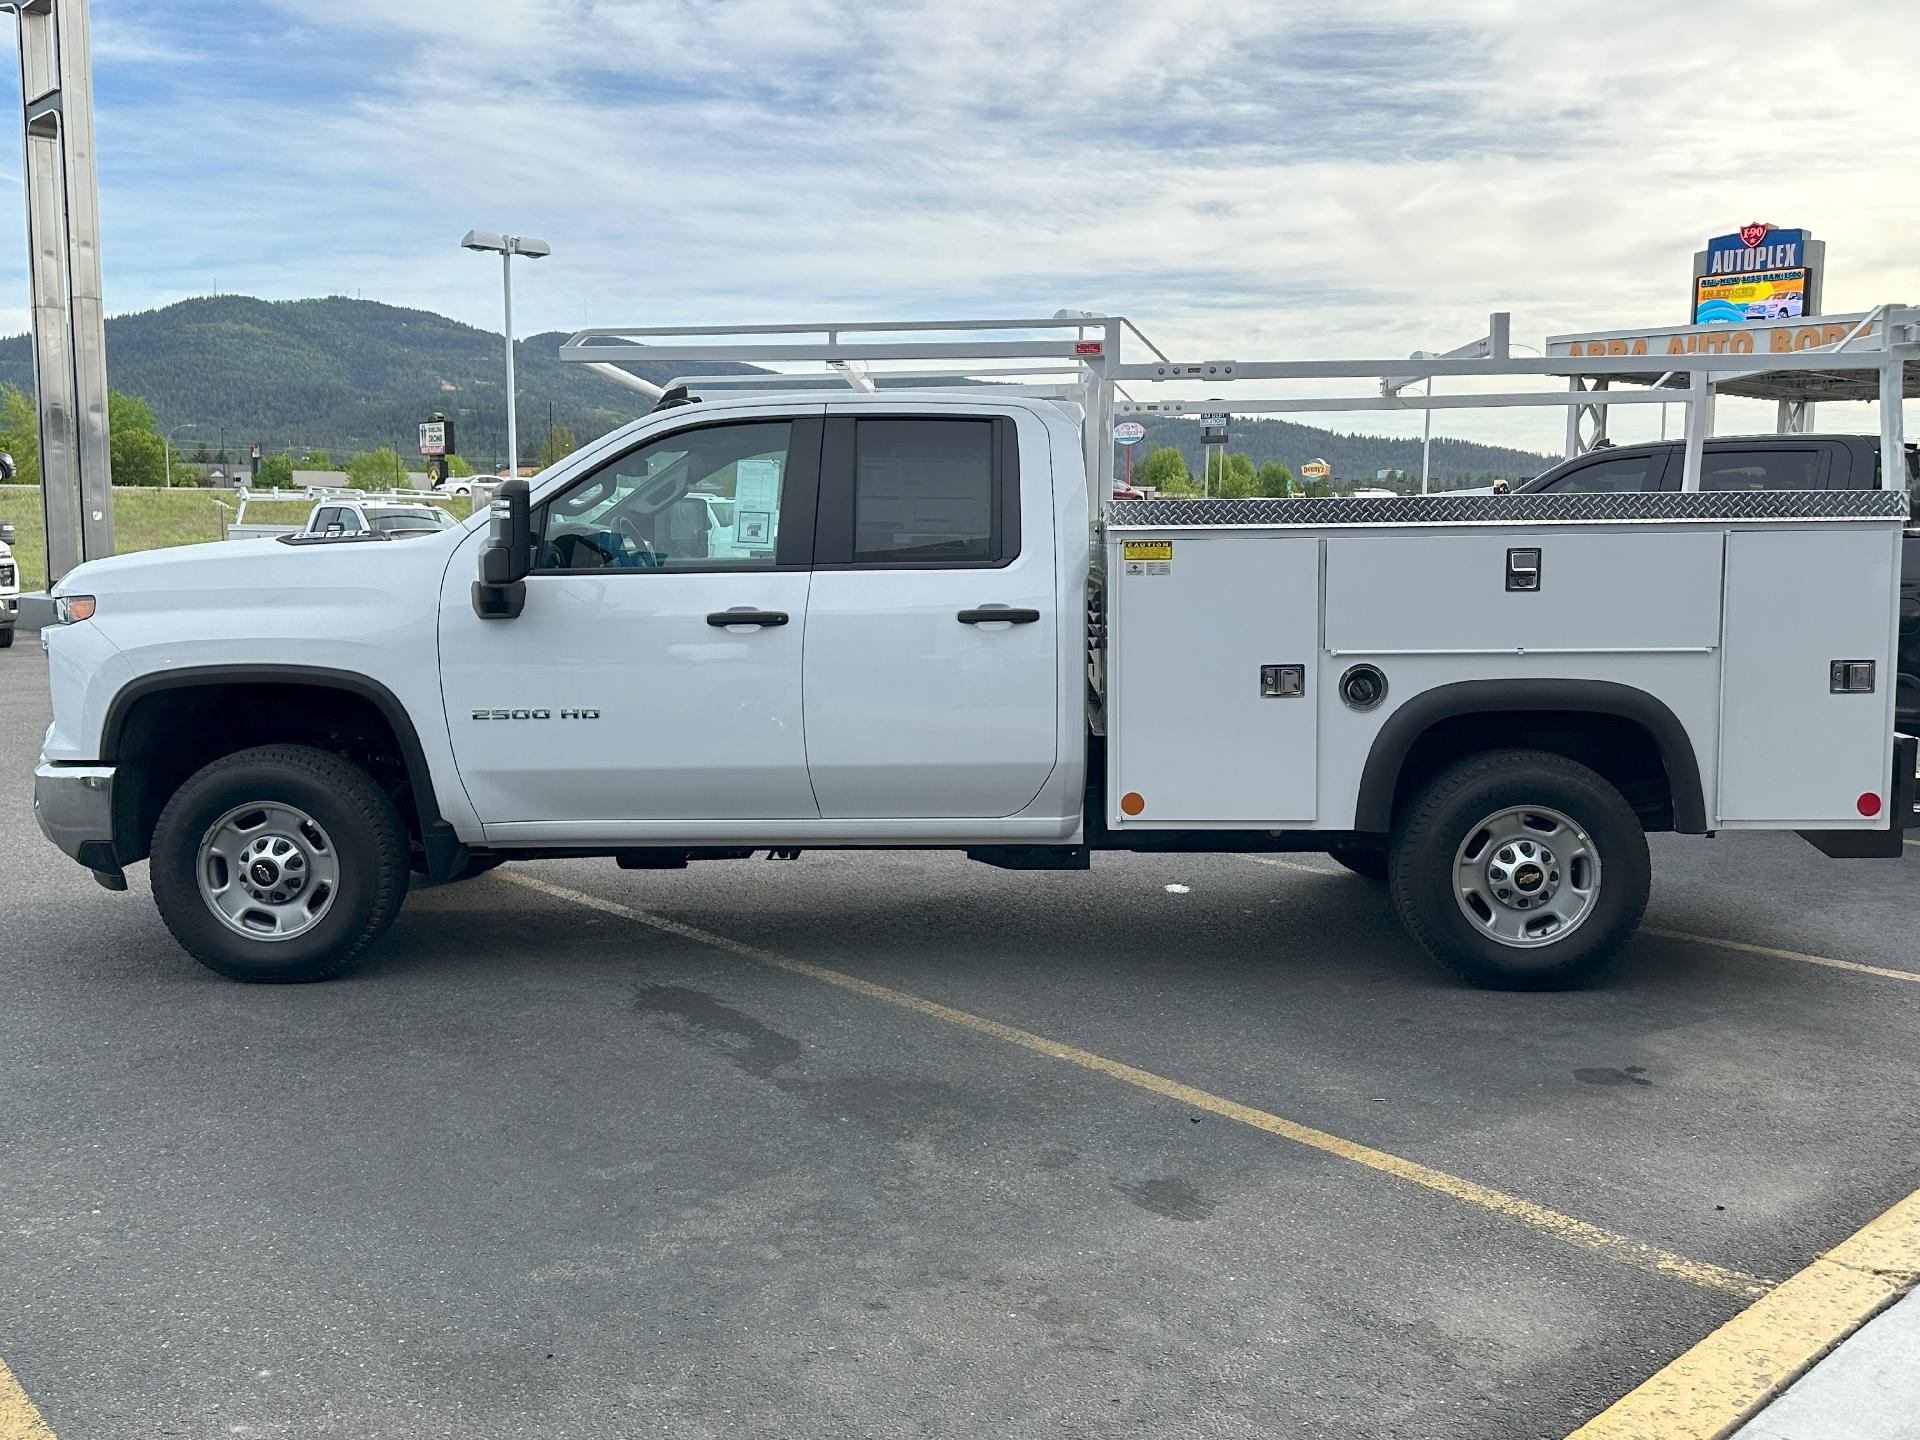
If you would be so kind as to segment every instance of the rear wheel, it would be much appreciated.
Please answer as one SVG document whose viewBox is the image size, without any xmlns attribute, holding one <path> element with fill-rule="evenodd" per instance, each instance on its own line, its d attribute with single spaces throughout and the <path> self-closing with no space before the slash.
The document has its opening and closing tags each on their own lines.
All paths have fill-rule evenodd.
<svg viewBox="0 0 1920 1440">
<path fill-rule="evenodd" d="M 1441 773 L 1415 798 L 1397 825 L 1389 858 L 1389 878 L 1399 913 L 1412 936 L 1440 962 L 1475 985 L 1512 989 L 1566 989 L 1592 981 L 1616 957 L 1644 914 L 1650 886 L 1650 864 L 1643 830 L 1627 801 L 1603 777 L 1584 765 L 1548 752 L 1509 750 L 1474 757 Z"/>
<path fill-rule="evenodd" d="M 190 777 L 162 810 L 152 841 L 151 885 L 161 916 L 181 946 L 214 971 L 240 981 L 278 983 L 324 980 L 342 974 L 391 923 L 407 891 L 409 848 L 405 826 L 388 797 L 365 771 L 328 751 L 283 744 L 248 750 L 217 760 Z"/>
</svg>

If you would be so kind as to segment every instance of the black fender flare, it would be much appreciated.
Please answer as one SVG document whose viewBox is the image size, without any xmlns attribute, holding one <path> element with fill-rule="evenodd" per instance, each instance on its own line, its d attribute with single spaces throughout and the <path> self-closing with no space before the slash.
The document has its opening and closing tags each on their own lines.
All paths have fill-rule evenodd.
<svg viewBox="0 0 1920 1440">
<path fill-rule="evenodd" d="M 161 691 L 224 685 L 267 684 L 305 685 L 348 692 L 371 703 L 386 721 L 396 737 L 418 817 L 430 875 L 443 879 L 465 862 L 465 848 L 439 810 L 431 772 L 412 717 L 392 691 L 376 680 L 356 672 L 320 667 L 263 663 L 245 663 L 178 668 L 138 676 L 120 689 L 108 707 L 99 753 L 102 763 L 117 764 L 124 728 L 136 702 Z"/>
<path fill-rule="evenodd" d="M 1634 722 L 1650 734 L 1659 750 L 1671 793 L 1676 831 L 1703 835 L 1708 829 L 1701 778 L 1693 744 L 1683 724 L 1665 703 L 1641 689 L 1613 682 L 1571 679 L 1490 679 L 1443 684 L 1414 696 L 1388 716 L 1374 739 L 1361 778 L 1353 829 L 1367 833 L 1384 833 L 1390 829 L 1393 799 L 1405 760 L 1420 736 L 1442 720 L 1478 713 L 1548 711 L 1606 715 Z"/>
</svg>

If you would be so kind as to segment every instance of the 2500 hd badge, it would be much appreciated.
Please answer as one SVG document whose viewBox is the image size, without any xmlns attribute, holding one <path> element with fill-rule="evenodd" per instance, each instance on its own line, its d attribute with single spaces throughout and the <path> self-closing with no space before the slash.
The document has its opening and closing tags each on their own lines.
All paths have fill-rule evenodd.
<svg viewBox="0 0 1920 1440">
<path fill-rule="evenodd" d="M 545 708 L 531 709 L 476 709 L 471 712 L 471 719 L 478 721 L 541 720 L 553 719 L 556 712 Z M 561 720 L 599 720 L 601 712 L 597 709 L 563 708 L 556 713 Z"/>
</svg>

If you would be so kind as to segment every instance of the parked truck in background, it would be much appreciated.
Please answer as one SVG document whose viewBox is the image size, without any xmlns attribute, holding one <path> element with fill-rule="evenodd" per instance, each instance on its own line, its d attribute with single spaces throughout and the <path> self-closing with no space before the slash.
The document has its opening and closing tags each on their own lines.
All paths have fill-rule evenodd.
<svg viewBox="0 0 1920 1440">
<path fill-rule="evenodd" d="M 61 623 L 47 631 L 54 716 L 35 777 L 35 810 L 46 835 L 113 889 L 144 859 L 160 914 L 183 946 L 219 973 L 250 981 L 313 981 L 342 973 L 390 924 L 415 872 L 445 882 L 513 857 L 604 856 L 637 871 L 811 849 L 933 848 L 1011 870 L 1084 870 L 1098 851 L 1264 853 L 1318 849 L 1386 885 L 1407 930 L 1434 957 L 1477 984 L 1544 989 L 1590 980 L 1632 936 L 1649 897 L 1648 831 L 1797 830 L 1831 856 L 1897 856 L 1913 802 L 1914 742 L 1894 736 L 1892 675 L 1904 496 L 1875 490 L 1108 502 L 1102 391 L 1052 398 L 975 388 L 743 393 L 666 404 L 527 481 L 506 482 L 486 517 L 398 545 L 341 535 L 176 549 L 82 564 L 55 588 Z M 735 552 L 711 552 L 710 495 L 734 498 Z"/>
<path fill-rule="evenodd" d="M 1882 487 L 1878 437 L 1854 434 L 1767 434 L 1713 438 L 1706 443 L 1701 489 L 1712 492 L 1869 490 Z M 1683 447 L 1677 440 L 1654 443 L 1603 447 L 1555 466 L 1520 488 L 1521 493 L 1562 494 L 1679 491 Z M 1896 724 L 1909 733 L 1920 733 L 1920 446 L 1907 445 L 1904 470 L 1911 522 L 1903 546 L 1901 572 L 1901 617 L 1897 667 Z"/>
<path fill-rule="evenodd" d="M 13 643 L 20 605 L 20 578 L 18 562 L 11 548 L 16 538 L 14 525 L 0 522 L 0 649 L 9 648 Z"/>
</svg>

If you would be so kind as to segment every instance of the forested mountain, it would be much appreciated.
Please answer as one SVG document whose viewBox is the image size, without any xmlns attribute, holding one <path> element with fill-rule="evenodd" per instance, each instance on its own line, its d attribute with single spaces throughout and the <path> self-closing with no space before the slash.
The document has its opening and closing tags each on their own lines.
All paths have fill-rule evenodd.
<svg viewBox="0 0 1920 1440">
<path fill-rule="evenodd" d="M 278 302 L 226 294 L 183 301 L 162 309 L 107 319 L 108 372 L 114 389 L 146 399 L 164 429 L 179 427 L 174 444 L 183 451 L 224 446 L 237 453 L 256 441 L 265 451 L 323 449 L 339 457 L 385 445 L 416 455 L 418 422 L 434 410 L 453 418 L 460 452 L 485 469 L 505 455 L 504 369 L 501 336 L 428 312 L 341 297 Z M 527 336 L 516 344 L 521 449 L 529 458 L 538 452 L 550 419 L 582 441 L 636 417 L 649 402 L 598 375 L 557 359 L 560 333 Z M 0 340 L 0 380 L 32 391 L 30 340 L 20 335 Z M 701 366 L 635 366 L 633 371 L 656 381 Z"/>
<path fill-rule="evenodd" d="M 322 449 L 338 457 L 389 445 L 405 457 L 417 453 L 415 426 L 430 412 L 442 411 L 454 420 L 460 453 L 485 470 L 504 460 L 504 373 L 500 336 L 430 312 L 341 297 L 273 302 L 220 294 L 106 321 L 109 376 L 115 390 L 145 399 L 182 453 L 227 448 L 237 460 L 253 442 L 265 451 Z M 583 367 L 558 361 L 559 333 L 528 336 L 516 345 L 521 453 L 528 460 L 539 454 L 550 422 L 584 442 L 640 414 L 647 401 Z M 1419 441 L 1335 433 L 1282 420 L 1234 420 L 1231 449 L 1261 463 L 1274 459 L 1293 467 L 1324 457 L 1338 481 L 1370 483 L 1379 469 L 1418 472 Z M 1531 475 L 1546 467 L 1547 456 L 1439 439 L 1433 445 L 1433 474 L 1454 481 Z M 1198 424 L 1186 420 L 1150 421 L 1151 444 L 1178 446 L 1196 474 L 1200 464 Z M 32 392 L 31 356 L 28 336 L 0 339 L 0 379 Z M 629 368 L 655 382 L 704 367 L 635 365 Z M 704 369 L 739 373 L 747 367 L 719 364 Z"/>
</svg>

